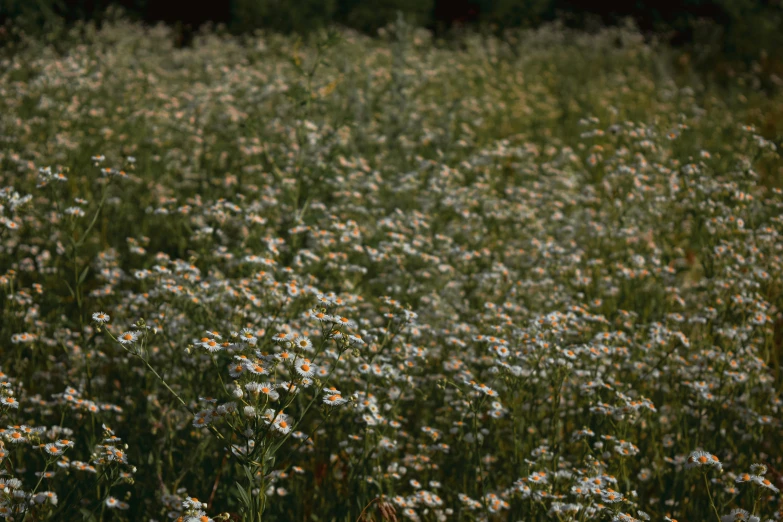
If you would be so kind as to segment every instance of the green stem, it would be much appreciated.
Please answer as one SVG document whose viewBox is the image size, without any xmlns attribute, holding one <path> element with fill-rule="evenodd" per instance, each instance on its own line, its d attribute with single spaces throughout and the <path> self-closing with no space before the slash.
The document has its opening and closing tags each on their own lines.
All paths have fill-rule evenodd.
<svg viewBox="0 0 783 522">
<path fill-rule="evenodd" d="M 703 478 L 711 506 L 714 513 L 718 522 L 722 522 L 718 511 L 716 507 L 712 496 L 710 487 L 709 482 L 707 478 L 706 473 L 702 473 Z"/>
</svg>

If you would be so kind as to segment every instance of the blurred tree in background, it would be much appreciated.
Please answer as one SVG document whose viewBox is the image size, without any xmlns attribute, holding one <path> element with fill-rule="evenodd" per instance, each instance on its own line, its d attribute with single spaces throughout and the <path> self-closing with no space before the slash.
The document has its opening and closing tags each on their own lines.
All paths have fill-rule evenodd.
<svg viewBox="0 0 783 522">
<path fill-rule="evenodd" d="M 561 20 L 568 26 L 588 30 L 598 25 L 615 25 L 630 18 L 644 33 L 665 35 L 676 45 L 693 45 L 697 54 L 702 50 L 701 59 L 709 61 L 712 57 L 703 53 L 705 49 L 746 61 L 757 60 L 761 49 L 783 49 L 783 0 L 686 0 L 669 3 L 641 0 L 622 2 L 593 2 L 586 0 L 376 0 L 369 2 L 361 0 L 225 0 L 221 2 L 205 2 L 177 0 L 0 0 L 0 26 L 13 26 L 19 31 L 57 33 L 55 29 L 81 20 L 99 23 L 111 14 L 110 6 L 121 7 L 126 17 L 151 23 L 164 22 L 180 28 L 180 44 L 187 45 L 190 35 L 204 23 L 223 24 L 232 32 L 239 33 L 262 29 L 305 34 L 328 25 L 339 24 L 370 34 L 394 21 L 401 12 L 412 24 L 430 28 L 439 36 L 447 36 L 452 29 L 466 27 L 478 30 L 497 32 L 519 27 L 534 27 L 550 21 Z"/>
</svg>

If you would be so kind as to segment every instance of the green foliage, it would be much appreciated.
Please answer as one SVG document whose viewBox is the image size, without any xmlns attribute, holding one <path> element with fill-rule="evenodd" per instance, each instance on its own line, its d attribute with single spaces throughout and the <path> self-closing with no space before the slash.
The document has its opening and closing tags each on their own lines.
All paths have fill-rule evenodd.
<svg viewBox="0 0 783 522">
<path fill-rule="evenodd" d="M 246 32 L 262 28 L 271 28 L 277 31 L 288 32 L 308 33 L 333 23 L 335 14 L 337 10 L 338 0 L 232 0 L 231 7 L 231 27 L 238 32 Z"/>
<path fill-rule="evenodd" d="M 20 30 L 30 34 L 44 37 L 48 34 L 57 34 L 66 22 L 62 14 L 65 9 L 64 0 L 37 0 L 33 1 L 23 0 L 0 0 L 0 27 L 5 20 L 5 30 L 12 26 L 16 30 Z M 0 43 L 5 39 L 0 36 Z"/>
<path fill-rule="evenodd" d="M 536 27 L 545 22 L 555 19 L 556 15 L 556 2 L 552 0 L 481 0 L 476 3 L 480 17 L 482 23 L 499 28 Z"/>
<path fill-rule="evenodd" d="M 432 16 L 434 5 L 434 0 L 379 0 L 375 2 L 368 2 L 361 0 L 341 0 L 338 4 L 338 8 L 335 18 L 335 22 L 373 35 L 378 29 L 388 25 L 396 20 L 398 13 L 402 13 L 408 22 L 417 26 L 424 26 L 432 23 Z"/>
<path fill-rule="evenodd" d="M 25 522 L 196 520 L 287 520 L 529 520 L 623 522 L 646 519 L 719 520 L 738 508 L 765 519 L 781 509 L 779 471 L 783 469 L 780 328 L 783 306 L 783 160 L 783 96 L 766 60 L 717 81 L 695 73 L 687 54 L 624 26 L 591 33 L 553 26 L 507 32 L 503 38 L 466 31 L 450 45 L 399 16 L 373 39 L 348 30 L 314 30 L 307 38 L 260 31 L 238 37 L 203 29 L 188 47 L 174 48 L 173 29 L 119 20 L 75 25 L 55 41 L 25 37 L 0 67 L 0 513 Z"/>
</svg>

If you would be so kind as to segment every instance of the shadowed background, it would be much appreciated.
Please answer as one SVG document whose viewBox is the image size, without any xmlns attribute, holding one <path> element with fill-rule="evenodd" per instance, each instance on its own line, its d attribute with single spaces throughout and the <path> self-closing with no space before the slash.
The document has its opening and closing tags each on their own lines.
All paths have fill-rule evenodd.
<svg viewBox="0 0 783 522">
<path fill-rule="evenodd" d="M 495 32 L 518 27 L 535 27 L 543 23 L 559 20 L 571 27 L 590 30 L 602 25 L 619 24 L 631 19 L 643 33 L 661 35 L 676 45 L 691 44 L 708 44 L 719 47 L 720 52 L 746 60 L 756 58 L 759 49 L 780 48 L 783 37 L 783 11 L 780 0 L 689 0 L 667 3 L 644 0 L 620 2 L 589 2 L 585 0 L 380 0 L 369 2 L 353 0 L 230 0 L 219 2 L 195 2 L 183 0 L 37 0 L 0 0 L 0 23 L 17 25 L 31 31 L 81 20 L 103 21 L 112 7 L 121 7 L 127 17 L 149 23 L 164 22 L 178 27 L 179 45 L 187 45 L 194 31 L 205 23 L 224 24 L 230 32 L 241 33 L 261 28 L 284 32 L 304 33 L 330 25 L 343 25 L 369 34 L 394 21 L 400 12 L 412 23 L 432 29 L 441 36 L 462 27 Z"/>
</svg>

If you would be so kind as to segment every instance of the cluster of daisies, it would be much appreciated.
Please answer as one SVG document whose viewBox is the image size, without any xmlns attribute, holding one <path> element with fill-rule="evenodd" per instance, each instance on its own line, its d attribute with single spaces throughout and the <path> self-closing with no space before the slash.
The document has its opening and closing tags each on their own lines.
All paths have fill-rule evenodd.
<svg viewBox="0 0 783 522">
<path fill-rule="evenodd" d="M 783 164 L 769 132 L 748 122 L 783 104 L 783 100 L 758 89 L 755 72 L 740 73 L 742 104 L 709 83 L 683 87 L 662 73 L 663 54 L 630 29 L 609 29 L 590 36 L 551 27 L 500 38 L 465 35 L 459 49 L 435 44 L 428 32 L 398 24 L 374 39 L 342 31 L 339 43 L 295 45 L 290 37 L 268 34 L 237 38 L 206 30 L 186 49 L 172 48 L 170 29 L 117 22 L 77 29 L 58 51 L 32 39 L 0 62 L 0 517 L 11 520 L 179 521 L 272 520 L 555 520 L 559 522 L 711 520 L 718 522 L 781 519 L 783 476 L 780 324 L 783 305 L 783 191 L 776 188 Z"/>
</svg>

